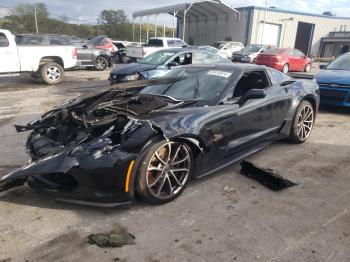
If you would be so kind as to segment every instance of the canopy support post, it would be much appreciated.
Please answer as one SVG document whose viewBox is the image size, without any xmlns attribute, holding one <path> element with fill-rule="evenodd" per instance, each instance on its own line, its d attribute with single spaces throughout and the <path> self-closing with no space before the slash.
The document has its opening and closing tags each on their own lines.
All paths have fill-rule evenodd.
<svg viewBox="0 0 350 262">
<path fill-rule="evenodd" d="M 139 39 L 140 37 L 139 41 L 141 44 L 142 40 L 142 17 L 140 17 L 140 26 Z"/>
<path fill-rule="evenodd" d="M 132 29 L 133 37 L 132 38 L 134 43 L 135 41 L 135 19 L 133 16 Z"/>
<path fill-rule="evenodd" d="M 149 16 L 147 16 L 146 21 L 147 25 L 146 23 L 146 29 L 147 33 L 145 34 L 147 34 L 146 38 L 148 43 L 149 37 Z"/>
</svg>

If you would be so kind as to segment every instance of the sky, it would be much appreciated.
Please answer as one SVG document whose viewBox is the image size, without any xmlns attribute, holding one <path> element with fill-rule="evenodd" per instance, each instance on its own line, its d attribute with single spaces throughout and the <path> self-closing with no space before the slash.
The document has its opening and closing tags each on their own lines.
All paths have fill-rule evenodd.
<svg viewBox="0 0 350 262">
<path fill-rule="evenodd" d="M 99 13 L 105 9 L 124 9 L 130 19 L 133 12 L 135 11 L 173 4 L 186 2 L 187 0 L 111 0 L 36 0 L 37 2 L 44 2 L 47 4 L 50 13 L 62 16 L 64 15 L 68 17 L 72 23 L 96 23 Z M 338 16 L 350 16 L 350 0 L 274 0 L 267 0 L 269 6 L 274 6 L 281 9 L 306 12 L 321 14 L 325 11 L 330 11 L 334 13 Z M 265 0 L 223 0 L 221 1 L 232 7 L 237 7 L 254 5 L 259 6 L 265 6 Z M 0 0 L 0 17 L 5 16 L 9 9 L 4 7 L 11 7 L 20 3 L 34 3 L 35 0 Z M 165 16 L 159 19 L 161 21 L 172 21 L 170 16 Z"/>
</svg>

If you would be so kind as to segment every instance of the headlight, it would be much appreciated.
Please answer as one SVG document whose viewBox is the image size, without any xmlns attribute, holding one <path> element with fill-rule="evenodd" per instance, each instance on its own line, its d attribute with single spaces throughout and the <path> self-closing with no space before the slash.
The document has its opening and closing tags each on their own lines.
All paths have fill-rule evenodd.
<svg viewBox="0 0 350 262">
<path fill-rule="evenodd" d="M 131 81 L 138 80 L 139 79 L 139 75 L 138 74 L 134 74 L 132 75 L 128 75 L 123 78 L 122 81 Z"/>
</svg>

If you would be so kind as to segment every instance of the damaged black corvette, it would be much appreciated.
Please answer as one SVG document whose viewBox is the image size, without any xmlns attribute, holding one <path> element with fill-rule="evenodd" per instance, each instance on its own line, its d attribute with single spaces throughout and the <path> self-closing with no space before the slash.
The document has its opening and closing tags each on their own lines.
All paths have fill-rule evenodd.
<svg viewBox="0 0 350 262">
<path fill-rule="evenodd" d="M 214 65 L 195 65 L 176 68 L 164 78 L 156 80 L 143 80 L 116 85 L 83 95 L 51 110 L 38 119 L 31 122 L 25 126 L 15 126 L 18 132 L 31 130 L 26 146 L 31 158 L 30 163 L 0 179 L 0 192 L 27 183 L 33 188 L 58 200 L 87 205 L 111 207 L 133 202 L 135 194 L 147 202 L 155 204 L 165 203 L 174 199 L 182 193 L 190 179 L 204 176 L 244 158 L 256 152 L 276 140 L 287 138 L 295 143 L 302 143 L 308 138 L 312 130 L 319 104 L 319 88 L 314 80 L 293 79 L 275 70 L 263 66 L 232 64 L 218 64 Z"/>
</svg>

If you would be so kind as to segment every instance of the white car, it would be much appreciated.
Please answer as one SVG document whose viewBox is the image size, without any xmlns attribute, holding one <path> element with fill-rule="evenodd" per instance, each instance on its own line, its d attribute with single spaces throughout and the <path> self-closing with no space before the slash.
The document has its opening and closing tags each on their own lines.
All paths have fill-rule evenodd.
<svg viewBox="0 0 350 262">
<path fill-rule="evenodd" d="M 187 44 L 182 40 L 178 38 L 159 37 L 157 38 L 150 38 L 147 44 L 137 46 L 131 45 L 127 47 L 126 56 L 132 58 L 140 59 L 154 52 L 162 49 L 173 48 L 182 48 L 187 46 Z"/>
<path fill-rule="evenodd" d="M 0 29 L 0 76 L 17 76 L 23 73 L 31 73 L 32 77 L 37 78 L 41 77 L 47 84 L 56 84 L 62 81 L 64 77 L 64 69 L 73 68 L 77 62 L 77 51 L 75 47 L 71 46 L 17 46 L 14 35 L 9 31 Z"/>
<path fill-rule="evenodd" d="M 219 50 L 219 54 L 224 58 L 231 59 L 234 52 L 236 52 L 241 50 L 245 47 L 244 46 L 243 44 L 239 42 L 223 41 L 219 41 L 213 44 L 213 46 Z"/>
</svg>

